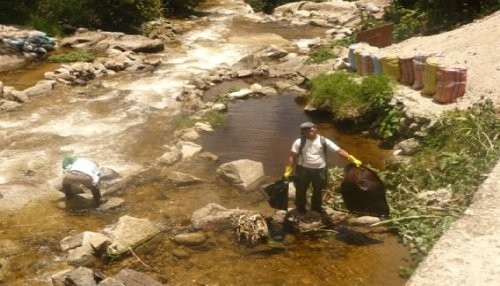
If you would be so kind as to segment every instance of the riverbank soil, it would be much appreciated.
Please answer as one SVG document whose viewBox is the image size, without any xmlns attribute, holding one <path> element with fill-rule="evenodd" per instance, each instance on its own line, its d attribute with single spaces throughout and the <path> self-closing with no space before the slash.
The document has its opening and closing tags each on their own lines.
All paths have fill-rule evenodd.
<svg viewBox="0 0 500 286">
<path fill-rule="evenodd" d="M 473 202 L 462 217 L 453 223 L 449 229 L 438 241 L 410 279 L 407 284 L 411 286 L 434 285 L 498 285 L 500 277 L 500 222 L 498 218 L 500 214 L 500 190 L 498 182 L 500 178 L 500 164 L 498 163 L 475 195 Z M 467 68 L 466 94 L 455 103 L 444 105 L 436 103 L 431 98 L 422 96 L 419 91 L 414 91 L 409 88 L 401 87 L 399 91 L 399 95 L 411 113 L 430 116 L 440 115 L 443 111 L 457 108 L 465 109 L 473 103 L 483 98 L 492 100 L 498 113 L 500 106 L 499 86 L 498 82 L 500 78 L 500 54 L 497 50 L 500 46 L 500 38 L 493 35 L 494 31 L 500 31 L 500 11 L 455 30 L 437 35 L 425 37 L 417 37 L 386 48 L 387 52 L 395 53 L 400 55 L 410 53 L 430 54 L 434 53 L 439 55 L 440 62 L 452 67 L 463 67 Z"/>
</svg>

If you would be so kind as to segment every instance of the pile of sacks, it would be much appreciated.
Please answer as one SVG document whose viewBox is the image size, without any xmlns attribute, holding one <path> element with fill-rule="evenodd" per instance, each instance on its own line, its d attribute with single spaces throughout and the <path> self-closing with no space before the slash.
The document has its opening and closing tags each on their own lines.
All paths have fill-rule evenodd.
<svg viewBox="0 0 500 286">
<path fill-rule="evenodd" d="M 401 84 L 410 86 L 416 90 L 420 90 L 422 95 L 428 96 L 432 96 L 435 101 L 444 104 L 455 102 L 457 98 L 462 97 L 465 92 L 465 88 L 467 73 L 466 67 L 450 67 L 444 64 L 437 55 L 402 55 L 388 54 L 376 47 L 371 46 L 366 43 L 357 43 L 349 46 L 348 60 L 349 62 L 349 69 L 361 76 L 373 75 L 386 75 L 391 76 Z"/>
<path fill-rule="evenodd" d="M 55 39 L 47 36 L 44 32 L 38 31 L 26 31 L 17 29 L 17 28 L 5 26 L 1 26 L 0 33 L 0 54 L 17 53 L 21 53 L 27 57 L 44 57 L 48 51 L 54 50 L 56 43 Z"/>
</svg>

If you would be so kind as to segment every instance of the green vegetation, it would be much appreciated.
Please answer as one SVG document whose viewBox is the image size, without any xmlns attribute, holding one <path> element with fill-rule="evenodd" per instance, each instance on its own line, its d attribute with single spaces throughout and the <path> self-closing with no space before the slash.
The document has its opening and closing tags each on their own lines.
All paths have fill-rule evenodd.
<svg viewBox="0 0 500 286">
<path fill-rule="evenodd" d="M 324 62 L 330 59 L 336 58 L 339 56 L 332 51 L 337 47 L 347 47 L 352 44 L 356 42 L 355 38 L 352 36 L 340 40 L 336 40 L 326 44 L 321 45 L 314 50 L 310 53 L 308 59 L 304 62 L 307 64 L 319 64 Z"/>
<path fill-rule="evenodd" d="M 19 0 L 15 1 L 0 1 L 0 19 L 2 19 L 2 24 L 8 24 L 29 25 L 52 36 L 60 35 L 62 25 L 70 25 L 76 27 L 83 27 L 91 29 L 100 29 L 110 31 L 120 31 L 130 33 L 139 33 L 141 26 L 144 22 L 157 19 L 163 16 L 178 16 L 193 13 L 196 6 L 202 0 L 116 0 L 112 1 L 92 0 L 83 1 L 77 0 Z"/>
<path fill-rule="evenodd" d="M 213 126 L 220 126 L 224 124 L 226 118 L 224 114 L 218 111 L 213 110 L 209 110 L 203 114 L 201 121 L 206 122 Z"/>
<path fill-rule="evenodd" d="M 334 120 L 348 120 L 355 121 L 364 118 L 372 118 L 385 110 L 393 94 L 393 88 L 390 79 L 386 76 L 380 76 L 374 75 L 357 79 L 353 73 L 338 72 L 330 74 L 321 74 L 312 80 L 310 103 L 317 107 L 326 108 L 332 112 Z"/>
<path fill-rule="evenodd" d="M 186 114 L 181 114 L 173 118 L 173 123 L 176 128 L 174 129 L 185 129 L 194 127 L 196 122 L 204 122 L 208 123 L 213 126 L 220 126 L 224 124 L 226 118 L 224 114 L 220 112 L 213 110 L 208 110 L 202 115 L 200 119 L 196 119 Z"/>
<path fill-rule="evenodd" d="M 174 117 L 173 118 L 173 123 L 175 127 L 175 129 L 185 129 L 193 127 L 195 123 L 195 121 L 186 114 L 181 114 Z"/>
<path fill-rule="evenodd" d="M 315 50 L 311 53 L 310 52 L 309 58 L 304 62 L 307 64 L 318 64 L 326 61 L 330 59 L 337 58 L 338 56 L 333 52 L 334 44 L 329 44 L 327 45 L 322 45 Z"/>
<path fill-rule="evenodd" d="M 484 174 L 489 172 L 500 158 L 500 120 L 496 117 L 492 102 L 486 101 L 475 105 L 467 111 L 453 111 L 445 113 L 434 126 L 427 137 L 422 140 L 420 150 L 411 159 L 410 163 L 389 165 L 382 174 L 383 179 L 388 189 L 388 200 L 391 207 L 391 220 L 386 221 L 378 224 L 387 224 L 398 229 L 401 240 L 404 244 L 410 247 L 412 256 L 416 263 L 420 262 L 437 240 L 456 217 L 460 216 L 469 204 L 478 187 L 485 178 Z M 451 195 L 451 199 L 440 202 L 430 202 L 419 197 L 424 191 L 435 191 L 440 189 Z"/>
<path fill-rule="evenodd" d="M 436 1 L 422 0 L 395 0 L 386 12 L 384 17 L 386 21 L 395 23 L 394 40 L 397 42 L 418 34 L 423 34 L 425 35 L 437 33 L 455 28 L 461 25 L 469 23 L 476 19 L 492 13 L 500 9 L 500 1 L 494 0 L 467 0 L 463 1 L 449 0 L 440 0 Z"/>
<path fill-rule="evenodd" d="M 392 141 L 398 135 L 402 128 L 402 119 L 404 118 L 404 114 L 402 110 L 398 107 L 394 107 L 389 111 L 383 119 L 375 132 L 377 136 L 381 138 L 386 141 Z"/>
<path fill-rule="evenodd" d="M 76 62 L 78 61 L 91 62 L 93 61 L 100 56 L 100 54 L 92 51 L 80 50 L 75 50 L 66 53 L 62 53 L 58 54 L 50 55 L 48 59 L 49 62 L 60 63 Z"/>
</svg>

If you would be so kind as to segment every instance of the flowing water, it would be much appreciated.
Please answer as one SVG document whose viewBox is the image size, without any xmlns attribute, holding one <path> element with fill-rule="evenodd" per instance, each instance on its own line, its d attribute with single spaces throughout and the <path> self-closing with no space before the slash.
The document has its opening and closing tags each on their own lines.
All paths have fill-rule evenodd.
<svg viewBox="0 0 500 286">
<path fill-rule="evenodd" d="M 297 126 L 304 120 L 316 121 L 322 133 L 365 162 L 380 168 L 389 154 L 378 148 L 378 142 L 361 135 L 345 134 L 335 129 L 325 117 L 306 114 L 291 94 L 236 101 L 230 104 L 225 124 L 212 133 L 204 133 L 199 142 L 205 149 L 219 156 L 219 161 L 211 163 L 195 160 L 176 165 L 174 169 L 201 177 L 205 182 L 195 187 L 176 188 L 155 183 L 153 173 L 151 182 L 127 189 L 121 196 L 125 199 L 125 208 L 107 213 L 84 213 L 68 210 L 64 205 L 62 196 L 55 187 L 61 178 L 60 161 L 65 154 L 73 153 L 96 159 L 101 165 L 115 170 L 125 177 L 146 168 L 167 150 L 162 146 L 173 143 L 174 119 L 178 106 L 174 98 L 191 77 L 223 63 L 231 64 L 263 45 L 287 40 L 299 43 L 324 35 L 319 27 L 292 28 L 276 24 L 255 24 L 234 16 L 248 10 L 238 0 L 227 1 L 205 1 L 204 8 L 210 21 L 183 35 L 181 44 L 157 55 L 165 62 L 157 70 L 131 74 L 123 73 L 83 87 L 57 87 L 52 93 L 34 98 L 18 111 L 0 114 L 0 207 L 5 210 L 0 213 L 0 285 L 46 285 L 50 275 L 66 267 L 63 254 L 59 249 L 59 241 L 66 236 L 84 231 L 98 231 L 124 215 L 146 218 L 162 225 L 188 225 L 191 212 L 212 202 L 231 208 L 258 210 L 267 216 L 273 213 L 260 192 L 242 193 L 215 183 L 214 178 L 216 166 L 229 161 L 245 158 L 263 162 L 266 175 L 275 178 L 280 176 L 292 141 L 298 134 Z M 304 235 L 288 234 L 282 244 L 253 248 L 239 244 L 230 231 L 208 231 L 209 240 L 203 247 L 187 250 L 189 258 L 176 258 L 171 253 L 178 248 L 166 232 L 136 251 L 144 265 L 133 256 L 110 262 L 98 262 L 92 267 L 110 276 L 125 267 L 141 270 L 170 285 L 403 285 L 406 281 L 398 276 L 398 268 L 408 264 L 408 253 L 392 234 L 375 232 L 361 235 L 361 242 L 353 229 L 336 234 L 326 232 Z M 43 64 L 20 71 L 0 74 L 0 79 L 6 85 L 22 89 L 41 79 L 45 71 L 55 69 L 55 65 Z M 225 92 L 235 85 L 242 87 L 249 84 L 241 80 L 213 87 Z M 330 163 L 342 166 L 346 162 L 332 154 Z"/>
</svg>

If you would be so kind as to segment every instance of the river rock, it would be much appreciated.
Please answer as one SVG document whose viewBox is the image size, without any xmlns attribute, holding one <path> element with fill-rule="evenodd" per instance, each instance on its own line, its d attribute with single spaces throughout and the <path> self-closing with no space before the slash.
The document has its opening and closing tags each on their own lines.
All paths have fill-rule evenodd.
<svg viewBox="0 0 500 286">
<path fill-rule="evenodd" d="M 176 257 L 177 258 L 181 258 L 181 259 L 185 258 L 189 258 L 191 254 L 190 253 L 187 248 L 181 247 L 179 247 L 172 250 L 172 255 Z"/>
<path fill-rule="evenodd" d="M 191 219 L 191 223 L 194 228 L 202 229 L 210 225 L 215 225 L 221 228 L 227 227 L 231 227 L 231 223 L 230 220 L 233 215 L 242 212 L 242 210 L 236 209 L 228 209 L 224 207 L 214 203 L 210 203 L 204 207 L 193 212 Z"/>
<path fill-rule="evenodd" d="M 0 55 L 0 72 L 16 69 L 20 68 L 27 64 L 28 60 L 24 57 L 17 55 Z"/>
<path fill-rule="evenodd" d="M 69 272 L 65 275 L 64 284 L 64 285 L 87 286 L 92 286 L 97 285 L 97 282 L 94 277 L 94 273 L 91 269 L 84 267 L 77 267 L 79 268 L 73 270 Z"/>
<path fill-rule="evenodd" d="M 131 247 L 133 247 L 149 239 L 158 233 L 159 229 L 154 226 L 149 220 L 137 218 L 125 215 L 121 217 L 117 223 L 103 230 L 112 240 L 112 244 L 107 249 L 108 255 L 119 255 L 127 250 Z"/>
<path fill-rule="evenodd" d="M 199 245 L 204 243 L 207 239 L 206 235 L 202 232 L 195 232 L 191 233 L 184 233 L 178 234 L 173 237 L 173 241 L 177 243 L 178 244 L 189 246 L 194 246 Z"/>
<path fill-rule="evenodd" d="M 122 269 L 118 274 L 114 276 L 114 280 L 115 279 L 119 281 L 124 285 L 139 286 L 162 286 L 163 284 L 155 280 L 149 276 L 143 273 L 130 269 Z M 103 285 L 102 282 L 98 285 Z M 113 284 L 111 285 L 115 285 L 117 284 Z"/>
<path fill-rule="evenodd" d="M 172 183 L 176 186 L 184 186 L 196 184 L 202 182 L 202 180 L 192 175 L 174 171 L 168 175 L 167 180 L 168 181 Z"/>
<path fill-rule="evenodd" d="M 217 176 L 222 179 L 226 182 L 242 190 L 250 190 L 254 188 L 258 182 L 264 178 L 264 174 L 263 163 L 254 161 L 247 159 L 242 159 L 223 164 L 216 171 Z"/>
<path fill-rule="evenodd" d="M 159 159 L 160 164 L 167 165 L 171 165 L 181 160 L 182 158 L 182 154 L 181 150 L 174 147 L 171 147 L 169 151 L 163 154 Z"/>
<path fill-rule="evenodd" d="M 2 100 L 4 99 L 0 100 L 0 111 L 6 111 L 6 112 L 19 110 L 22 106 L 22 104 L 17 102 L 8 100 Z"/>
<path fill-rule="evenodd" d="M 370 216 L 362 216 L 360 217 L 352 218 L 348 219 L 348 223 L 352 224 L 353 225 L 370 225 L 381 221 L 382 220 L 378 217 Z"/>
<path fill-rule="evenodd" d="M 199 154 L 202 150 L 202 146 L 192 142 L 186 142 L 182 141 L 177 144 L 177 147 L 180 147 L 181 152 L 183 160 L 192 158 L 193 157 Z"/>
<path fill-rule="evenodd" d="M 35 96 L 38 95 L 52 91 L 53 88 L 56 82 L 55 80 L 41 80 L 43 81 L 39 81 L 33 86 L 23 90 L 24 93 L 29 97 Z"/>
<path fill-rule="evenodd" d="M 61 249 L 66 250 L 67 248 L 68 252 L 67 261 L 74 266 L 84 266 L 89 265 L 94 262 L 96 256 L 102 254 L 111 243 L 110 238 L 102 234 L 88 231 L 86 231 L 81 234 L 75 236 L 67 237 L 61 241 Z"/>
</svg>

